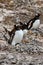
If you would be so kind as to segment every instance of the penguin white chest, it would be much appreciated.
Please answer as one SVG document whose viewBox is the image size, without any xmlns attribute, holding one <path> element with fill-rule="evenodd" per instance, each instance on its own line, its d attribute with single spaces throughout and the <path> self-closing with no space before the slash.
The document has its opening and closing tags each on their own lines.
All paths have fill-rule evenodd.
<svg viewBox="0 0 43 65">
<path fill-rule="evenodd" d="M 19 30 L 15 32 L 15 35 L 12 42 L 12 45 L 15 45 L 16 43 L 20 43 L 23 38 L 23 31 L 21 30 Z"/>
<path fill-rule="evenodd" d="M 31 28 L 37 29 L 40 25 L 40 20 L 39 19 L 37 20 L 33 23 L 33 27 Z"/>
</svg>

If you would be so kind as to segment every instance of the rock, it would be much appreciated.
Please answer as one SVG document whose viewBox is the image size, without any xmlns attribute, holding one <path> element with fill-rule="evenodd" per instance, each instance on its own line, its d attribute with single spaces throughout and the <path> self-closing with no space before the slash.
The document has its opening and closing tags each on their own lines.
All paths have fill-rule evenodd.
<svg viewBox="0 0 43 65">
<path fill-rule="evenodd" d="M 14 16 L 14 11 L 5 9 L 3 9 L 4 14 L 3 12 L 4 16 Z"/>
<path fill-rule="evenodd" d="M 15 57 L 11 54 L 8 54 L 7 57 L 9 60 L 14 58 Z"/>
<path fill-rule="evenodd" d="M 15 59 L 11 60 L 11 64 L 16 64 L 17 63 L 17 59 L 13 58 Z"/>
<path fill-rule="evenodd" d="M 0 40 L 0 49 L 4 50 L 7 49 L 8 45 L 6 42 L 7 41 Z"/>
</svg>

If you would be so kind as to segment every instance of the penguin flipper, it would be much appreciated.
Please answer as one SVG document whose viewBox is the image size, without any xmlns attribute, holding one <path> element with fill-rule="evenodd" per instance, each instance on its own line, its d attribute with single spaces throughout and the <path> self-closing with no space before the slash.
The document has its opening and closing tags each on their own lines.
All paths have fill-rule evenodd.
<svg viewBox="0 0 43 65">
<path fill-rule="evenodd" d="M 5 31 L 8 32 L 9 36 L 11 36 L 10 33 L 12 32 L 8 31 L 4 26 Z"/>
<path fill-rule="evenodd" d="M 3 35 L 5 39 L 8 43 L 9 44 L 11 44 L 11 40 L 9 39 L 4 35 Z"/>
</svg>

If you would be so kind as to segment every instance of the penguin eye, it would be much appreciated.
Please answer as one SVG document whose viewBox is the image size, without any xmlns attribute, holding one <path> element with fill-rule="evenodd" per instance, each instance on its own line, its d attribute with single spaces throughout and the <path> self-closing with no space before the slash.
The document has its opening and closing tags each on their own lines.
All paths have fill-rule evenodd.
<svg viewBox="0 0 43 65">
<path fill-rule="evenodd" d="M 16 25 L 14 25 L 14 28 L 16 28 Z"/>
</svg>

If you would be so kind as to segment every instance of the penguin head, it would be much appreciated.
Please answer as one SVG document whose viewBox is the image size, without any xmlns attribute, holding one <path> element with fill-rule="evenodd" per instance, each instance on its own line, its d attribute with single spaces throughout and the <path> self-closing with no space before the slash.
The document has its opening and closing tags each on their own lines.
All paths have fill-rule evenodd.
<svg viewBox="0 0 43 65">
<path fill-rule="evenodd" d="M 37 13 L 35 16 L 36 19 L 39 19 L 40 15 L 40 13 Z"/>
<path fill-rule="evenodd" d="M 20 30 L 20 26 L 14 25 L 15 29 L 16 30 Z"/>
</svg>

